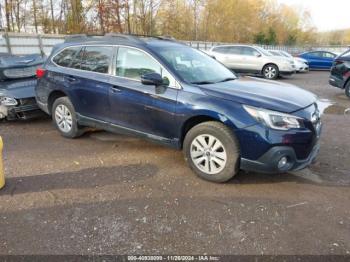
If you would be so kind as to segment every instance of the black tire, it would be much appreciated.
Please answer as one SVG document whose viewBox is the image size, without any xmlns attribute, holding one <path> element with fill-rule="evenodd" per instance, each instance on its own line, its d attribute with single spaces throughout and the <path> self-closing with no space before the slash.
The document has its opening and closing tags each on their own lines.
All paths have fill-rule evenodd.
<svg viewBox="0 0 350 262">
<path fill-rule="evenodd" d="M 76 113 L 73 105 L 68 97 L 60 97 L 54 101 L 52 108 L 52 119 L 55 126 L 62 136 L 68 138 L 76 138 L 80 136 L 84 133 L 83 129 L 78 126 L 77 120 Z M 62 130 L 61 126 L 60 128 L 59 126 L 58 119 L 56 115 L 56 108 L 60 106 L 65 106 L 68 110 L 71 117 L 71 126 L 70 130 L 66 132 Z"/>
<path fill-rule="evenodd" d="M 228 127 L 221 123 L 212 121 L 199 124 L 190 129 L 186 135 L 183 145 L 184 156 L 190 167 L 199 177 L 209 181 L 221 183 L 229 180 L 237 174 L 239 170 L 239 163 L 240 155 L 239 144 L 232 131 Z M 219 143 L 223 144 L 226 155 L 226 162 L 222 170 L 215 174 L 209 174 L 200 169 L 194 162 L 191 155 L 191 151 L 193 146 L 192 144 L 197 137 L 202 135 L 209 135 L 214 137 L 218 139 Z M 210 156 L 206 156 L 204 152 L 202 157 L 209 157 L 203 161 L 208 161 L 209 168 L 210 170 Z M 213 143 L 211 148 L 215 147 Z"/>
<path fill-rule="evenodd" d="M 263 77 L 270 80 L 274 80 L 278 78 L 279 76 L 279 69 L 276 65 L 272 64 L 269 64 L 265 65 L 262 71 L 262 73 Z"/>
<path fill-rule="evenodd" d="M 349 80 L 346 85 L 345 88 L 345 93 L 348 98 L 350 98 L 350 80 Z"/>
</svg>

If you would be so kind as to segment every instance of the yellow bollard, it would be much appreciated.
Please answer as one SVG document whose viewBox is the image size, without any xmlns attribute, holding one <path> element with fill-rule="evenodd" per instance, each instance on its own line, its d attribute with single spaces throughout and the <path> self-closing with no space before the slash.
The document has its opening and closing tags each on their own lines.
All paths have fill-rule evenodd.
<svg viewBox="0 0 350 262">
<path fill-rule="evenodd" d="M 1 135 L 0 138 L 0 189 L 4 187 L 5 185 L 5 181 L 3 165 L 3 157 L 2 153 L 3 149 L 3 143 Z"/>
</svg>

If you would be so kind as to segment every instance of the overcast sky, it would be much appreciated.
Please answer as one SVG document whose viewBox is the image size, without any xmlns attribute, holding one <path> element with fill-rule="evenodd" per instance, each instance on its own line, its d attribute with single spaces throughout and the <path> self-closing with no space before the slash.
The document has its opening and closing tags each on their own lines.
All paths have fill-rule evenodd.
<svg viewBox="0 0 350 262">
<path fill-rule="evenodd" d="M 319 31 L 324 31 L 350 28 L 350 0 L 278 0 L 279 2 L 294 6 L 300 6 L 310 11 L 314 25 L 318 28 Z"/>
</svg>

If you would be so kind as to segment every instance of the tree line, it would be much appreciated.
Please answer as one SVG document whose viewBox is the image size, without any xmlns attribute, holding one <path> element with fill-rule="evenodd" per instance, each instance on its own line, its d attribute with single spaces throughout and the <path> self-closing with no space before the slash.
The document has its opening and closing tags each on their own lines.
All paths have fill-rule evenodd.
<svg viewBox="0 0 350 262">
<path fill-rule="evenodd" d="M 311 44 L 317 42 L 317 33 L 312 24 L 310 15 L 307 11 L 280 4 L 275 0 L 1 0 L 0 4 L 1 10 L 1 27 L 10 32 L 26 32 L 68 34 L 86 33 L 91 34 L 103 34 L 109 32 L 115 32 L 148 35 L 163 35 L 172 36 L 178 39 L 223 42 L 230 42 L 291 45 L 298 44 Z"/>
</svg>

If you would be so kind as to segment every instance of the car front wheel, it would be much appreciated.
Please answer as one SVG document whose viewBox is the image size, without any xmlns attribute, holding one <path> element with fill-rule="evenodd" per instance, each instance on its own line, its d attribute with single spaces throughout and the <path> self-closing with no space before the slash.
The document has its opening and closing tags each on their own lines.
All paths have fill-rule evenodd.
<svg viewBox="0 0 350 262">
<path fill-rule="evenodd" d="M 263 74 L 264 78 L 272 80 L 277 79 L 279 75 L 279 70 L 277 66 L 273 64 L 269 64 L 265 66 L 264 66 L 263 70 Z"/>
<path fill-rule="evenodd" d="M 348 98 L 350 98 L 350 81 L 348 81 L 348 83 L 346 85 L 345 89 L 345 93 Z"/>
<path fill-rule="evenodd" d="M 78 137 L 82 135 L 83 131 L 78 125 L 76 115 L 76 113 L 72 104 L 68 97 L 60 97 L 53 103 L 52 112 L 52 117 L 54 124 L 62 136 L 69 138 L 74 138 Z"/>
<path fill-rule="evenodd" d="M 193 127 L 187 134 L 184 141 L 184 152 L 185 158 L 192 170 L 200 177 L 207 180 L 215 182 L 225 182 L 229 180 L 238 173 L 239 165 L 239 145 L 231 130 L 226 126 L 218 122 L 206 122 Z"/>
</svg>

